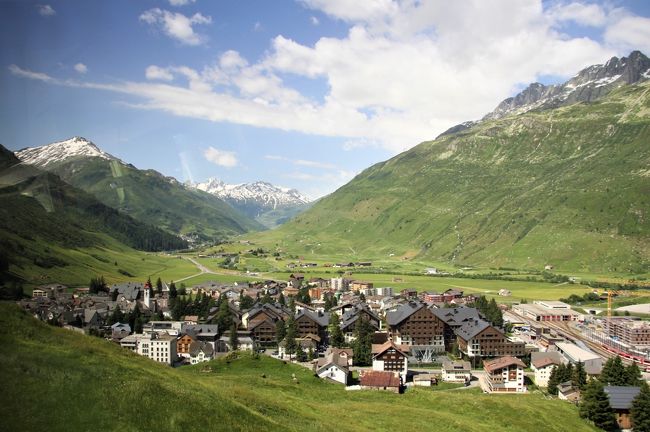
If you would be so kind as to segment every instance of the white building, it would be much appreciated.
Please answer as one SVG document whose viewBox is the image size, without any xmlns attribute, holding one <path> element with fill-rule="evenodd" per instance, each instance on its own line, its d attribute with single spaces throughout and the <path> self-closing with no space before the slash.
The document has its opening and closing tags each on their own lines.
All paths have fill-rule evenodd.
<svg viewBox="0 0 650 432">
<path fill-rule="evenodd" d="M 155 361 L 171 365 L 177 360 L 177 350 L 176 337 L 168 334 L 154 333 L 144 334 L 135 334 L 127 336 L 120 341 L 120 345 L 124 348 L 132 350 L 138 354 L 149 358 Z"/>
<path fill-rule="evenodd" d="M 454 361 L 446 360 L 442 362 L 442 367 L 441 376 L 442 380 L 448 382 L 459 382 L 463 383 L 471 380 L 471 364 L 467 361 Z"/>
<path fill-rule="evenodd" d="M 553 369 L 560 364 L 563 363 L 562 358 L 559 352 L 550 351 L 548 352 L 535 352 L 531 353 L 531 368 L 535 375 L 535 382 L 537 386 L 543 387 L 547 387 L 550 376 Z"/>
<path fill-rule="evenodd" d="M 192 365 L 211 360 L 214 354 L 214 349 L 210 343 L 204 342 L 194 341 L 190 346 L 189 358 Z"/>
<path fill-rule="evenodd" d="M 183 332 L 186 324 L 182 321 L 151 321 L 144 324 L 143 327 L 143 333 L 152 333 L 167 334 L 177 336 Z"/>
<path fill-rule="evenodd" d="M 378 296 L 389 297 L 392 297 L 394 293 L 394 289 L 391 287 L 377 287 L 379 288 L 375 288 L 377 297 Z"/>
<path fill-rule="evenodd" d="M 481 383 L 484 390 L 491 393 L 522 393 L 527 391 L 524 379 L 524 372 L 525 364 L 520 360 L 514 357 L 506 356 L 489 361 L 484 361 L 484 366 L 485 374 L 484 379 Z"/>
</svg>

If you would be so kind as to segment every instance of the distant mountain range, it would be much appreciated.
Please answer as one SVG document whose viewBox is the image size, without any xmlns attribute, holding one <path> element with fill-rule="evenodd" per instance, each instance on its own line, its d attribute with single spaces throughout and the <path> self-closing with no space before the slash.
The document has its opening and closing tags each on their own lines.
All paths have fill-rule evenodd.
<svg viewBox="0 0 650 432">
<path fill-rule="evenodd" d="M 167 177 L 154 170 L 141 170 L 103 151 L 90 141 L 80 136 L 40 147 L 23 149 L 15 153 L 23 163 L 38 167 L 57 174 L 65 181 L 92 194 L 105 204 L 144 222 L 158 226 L 172 233 L 180 234 L 190 240 L 212 240 L 263 228 L 263 226 L 235 209 L 217 197 L 199 190 L 189 189 L 172 177 Z"/>
<path fill-rule="evenodd" d="M 532 85 L 514 98 L 507 99 L 479 122 L 469 122 L 451 129 L 433 141 L 423 143 L 391 159 L 368 168 L 350 182 L 274 232 L 271 240 L 283 239 L 280 246 L 298 248 L 303 253 L 346 250 L 364 256 L 394 256 L 462 265 L 540 269 L 552 264 L 559 270 L 642 273 L 650 271 L 650 65 L 646 56 L 636 50 L 630 56 L 587 68 L 565 83 L 554 86 Z"/>
<path fill-rule="evenodd" d="M 272 228 L 281 224 L 308 208 L 311 201 L 297 190 L 275 186 L 267 182 L 258 181 L 253 183 L 235 184 L 227 184 L 217 178 L 210 178 L 204 183 L 187 183 L 190 187 L 207 192 L 220 198 L 227 202 L 235 208 L 268 228 Z"/>
</svg>

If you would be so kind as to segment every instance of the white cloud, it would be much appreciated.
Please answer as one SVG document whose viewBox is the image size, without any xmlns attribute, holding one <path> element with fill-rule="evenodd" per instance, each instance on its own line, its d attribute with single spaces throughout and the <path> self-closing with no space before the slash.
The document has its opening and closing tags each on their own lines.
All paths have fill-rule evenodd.
<svg viewBox="0 0 650 432">
<path fill-rule="evenodd" d="M 258 21 L 257 23 L 256 21 L 253 27 L 253 31 L 258 32 L 263 30 L 263 28 L 262 24 Z"/>
<path fill-rule="evenodd" d="M 614 55 L 627 55 L 631 47 L 650 50 L 650 21 L 620 9 L 594 8 L 587 4 L 556 2 L 546 8 L 541 1 L 505 0 L 462 2 L 407 1 L 398 3 L 382 0 L 352 3 L 341 0 L 304 0 L 305 5 L 352 24 L 346 37 L 324 37 L 309 46 L 279 35 L 274 38 L 267 53 L 260 60 L 246 59 L 236 51 L 227 51 L 216 60 L 200 69 L 183 66 L 148 66 L 145 77 L 167 82 L 124 82 L 113 84 L 85 83 L 56 80 L 46 75 L 18 68 L 13 74 L 58 84 L 100 89 L 133 96 L 137 102 L 129 105 L 140 109 L 159 110 L 181 116 L 342 138 L 344 148 L 382 147 L 395 153 L 432 138 L 453 125 L 481 117 L 522 86 L 534 81 L 541 75 L 571 76 L 583 67 L 605 61 Z M 560 31 L 569 20 L 604 31 L 604 43 L 585 37 L 571 37 Z M 322 81 L 326 90 L 318 99 L 286 84 L 289 76 Z M 160 26 L 169 12 L 153 9 L 141 15 L 141 21 Z"/>
<path fill-rule="evenodd" d="M 57 80 L 44 73 L 35 72 L 23 69 L 12 63 L 8 68 L 10 72 L 14 75 L 25 78 L 46 82 L 53 83 L 57 83 Z"/>
<path fill-rule="evenodd" d="M 75 71 L 83 75 L 87 73 L 88 69 L 86 65 L 82 63 L 78 63 L 73 66 L 73 67 Z"/>
<path fill-rule="evenodd" d="M 310 19 L 311 24 L 315 26 L 317 26 L 321 23 L 320 22 L 317 17 L 313 16 L 311 16 Z"/>
<path fill-rule="evenodd" d="M 205 38 L 195 32 L 193 26 L 203 24 L 210 24 L 213 19 L 209 16 L 205 16 L 200 13 L 196 13 L 190 17 L 184 15 L 180 13 L 171 12 L 157 8 L 153 8 L 146 11 L 140 15 L 139 20 L 155 27 L 162 31 L 168 36 L 184 44 L 194 46 L 199 45 L 205 42 Z"/>
<path fill-rule="evenodd" d="M 161 68 L 155 65 L 151 65 L 146 68 L 145 73 L 146 78 L 150 80 L 172 81 L 173 77 L 172 73 L 168 70 L 164 68 Z"/>
<path fill-rule="evenodd" d="M 170 5 L 178 7 L 180 6 L 184 6 L 190 3 L 193 3 L 197 0 L 168 0 L 170 4 Z"/>
<path fill-rule="evenodd" d="M 236 153 L 217 149 L 211 146 L 204 151 L 204 157 L 209 161 L 217 165 L 230 168 L 239 165 L 235 154 Z"/>
<path fill-rule="evenodd" d="M 39 5 L 41 4 L 37 5 L 38 13 L 42 16 L 52 16 L 56 15 L 56 11 L 49 5 Z"/>
</svg>

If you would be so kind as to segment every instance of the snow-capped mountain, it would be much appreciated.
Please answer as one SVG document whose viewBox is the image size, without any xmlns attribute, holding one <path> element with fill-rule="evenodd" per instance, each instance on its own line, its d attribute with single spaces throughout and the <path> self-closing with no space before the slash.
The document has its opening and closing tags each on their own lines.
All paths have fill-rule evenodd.
<svg viewBox="0 0 650 432">
<path fill-rule="evenodd" d="M 638 51 L 634 51 L 627 57 L 612 57 L 606 64 L 593 65 L 585 68 L 565 83 L 547 86 L 539 83 L 534 83 L 514 97 L 506 99 L 499 104 L 494 111 L 484 116 L 484 120 L 500 118 L 507 115 L 523 113 L 538 108 L 552 108 L 577 102 L 591 102 L 605 95 L 615 88 L 623 85 L 630 84 L 650 78 L 650 59 Z"/>
<path fill-rule="evenodd" d="M 451 134 L 465 130 L 485 120 L 497 119 L 508 115 L 519 114 L 535 109 L 543 109 L 554 108 L 579 102 L 592 102 L 606 95 L 614 89 L 627 84 L 631 84 L 650 79 L 650 59 L 639 51 L 632 51 L 628 57 L 613 57 L 604 64 L 592 65 L 582 70 L 565 83 L 547 86 L 540 83 L 534 83 L 515 96 L 505 99 L 491 112 L 484 116 L 481 120 L 464 122 L 451 128 L 444 132 L 440 136 Z"/>
<path fill-rule="evenodd" d="M 224 199 L 239 201 L 244 203 L 252 201 L 259 204 L 264 207 L 274 209 L 282 206 L 295 205 L 302 205 L 311 201 L 295 189 L 286 188 L 275 186 L 269 183 L 260 181 L 252 183 L 238 184 L 227 184 L 220 180 L 215 178 L 210 178 L 205 182 L 192 185 L 197 189 L 210 193 Z"/>
<path fill-rule="evenodd" d="M 39 147 L 21 149 L 14 154 L 24 163 L 41 167 L 47 167 L 64 161 L 72 158 L 85 157 L 97 157 L 108 160 L 120 160 L 115 157 L 103 151 L 90 141 L 82 137 L 76 136 L 67 140 L 57 142 Z"/>
</svg>

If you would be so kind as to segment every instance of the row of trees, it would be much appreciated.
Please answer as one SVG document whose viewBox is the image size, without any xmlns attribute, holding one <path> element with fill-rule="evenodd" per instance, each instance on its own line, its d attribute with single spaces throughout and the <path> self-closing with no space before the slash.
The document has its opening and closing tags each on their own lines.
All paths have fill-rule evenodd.
<svg viewBox="0 0 650 432">
<path fill-rule="evenodd" d="M 573 386 L 583 390 L 587 383 L 587 375 L 582 362 L 579 362 L 575 367 L 570 363 L 567 365 L 561 364 L 553 369 L 550 375 L 548 383 L 548 392 L 554 395 L 558 395 L 558 385 L 570 381 Z"/>
<path fill-rule="evenodd" d="M 483 296 L 479 296 L 476 300 L 472 306 L 479 310 L 482 315 L 496 327 L 503 327 L 504 323 L 502 310 L 499 308 L 494 298 L 489 301 Z"/>
</svg>

